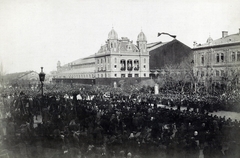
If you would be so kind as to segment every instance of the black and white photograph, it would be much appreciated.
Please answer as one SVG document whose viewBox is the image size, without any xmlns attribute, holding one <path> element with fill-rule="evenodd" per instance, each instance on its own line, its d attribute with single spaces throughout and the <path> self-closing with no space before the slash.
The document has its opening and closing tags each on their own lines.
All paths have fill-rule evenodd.
<svg viewBox="0 0 240 158">
<path fill-rule="evenodd" d="M 98 0 L 0 0 L 0 158 L 240 158 L 240 4 L 240 0 Z"/>
</svg>

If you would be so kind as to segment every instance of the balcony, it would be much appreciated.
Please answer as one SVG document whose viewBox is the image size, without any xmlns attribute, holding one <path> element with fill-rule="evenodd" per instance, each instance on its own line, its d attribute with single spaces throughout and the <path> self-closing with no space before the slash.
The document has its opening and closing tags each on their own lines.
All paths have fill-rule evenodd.
<svg viewBox="0 0 240 158">
<path fill-rule="evenodd" d="M 121 71 L 125 71 L 126 69 L 126 67 L 121 67 L 120 69 Z"/>
<path fill-rule="evenodd" d="M 128 71 L 132 71 L 133 67 L 128 67 L 127 69 Z"/>
<path fill-rule="evenodd" d="M 139 69 L 139 66 L 138 66 L 133 69 L 136 71 L 140 70 Z"/>
</svg>

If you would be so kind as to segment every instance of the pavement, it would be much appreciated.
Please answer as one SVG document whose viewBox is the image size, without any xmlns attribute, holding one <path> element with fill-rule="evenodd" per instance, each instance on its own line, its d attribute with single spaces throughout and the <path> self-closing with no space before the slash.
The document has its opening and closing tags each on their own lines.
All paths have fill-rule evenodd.
<svg viewBox="0 0 240 158">
<path fill-rule="evenodd" d="M 235 119 L 239 121 L 240 121 L 240 113 L 227 111 L 219 111 L 215 112 L 212 112 L 208 114 L 211 115 L 215 115 L 219 117 L 221 116 L 221 117 L 225 116 L 226 119 L 231 118 L 229 119 L 235 120 Z M 169 109 L 171 108 L 175 110 L 176 109 L 177 109 L 176 105 L 175 107 L 170 107 L 165 105 L 159 104 L 158 103 L 158 107 L 168 108 Z M 181 112 L 182 110 L 186 110 L 188 108 L 184 107 L 182 107 L 180 108 Z M 190 109 L 191 112 L 193 109 Z"/>
</svg>

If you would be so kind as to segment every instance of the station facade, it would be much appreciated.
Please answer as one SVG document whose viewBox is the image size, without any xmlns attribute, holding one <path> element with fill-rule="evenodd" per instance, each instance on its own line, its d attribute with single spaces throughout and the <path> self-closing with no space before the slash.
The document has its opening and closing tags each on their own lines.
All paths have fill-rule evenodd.
<svg viewBox="0 0 240 158">
<path fill-rule="evenodd" d="M 108 38 L 105 45 L 101 46 L 98 52 L 86 58 L 79 59 L 63 66 L 58 61 L 57 68 L 57 72 L 52 81 L 61 82 L 75 82 L 91 84 L 110 84 L 119 82 L 121 80 L 133 79 L 137 81 L 149 78 L 149 52 L 147 49 L 147 39 L 145 35 L 142 31 L 138 34 L 136 45 L 126 37 L 118 38 L 117 32 L 113 29 L 108 33 Z"/>
</svg>

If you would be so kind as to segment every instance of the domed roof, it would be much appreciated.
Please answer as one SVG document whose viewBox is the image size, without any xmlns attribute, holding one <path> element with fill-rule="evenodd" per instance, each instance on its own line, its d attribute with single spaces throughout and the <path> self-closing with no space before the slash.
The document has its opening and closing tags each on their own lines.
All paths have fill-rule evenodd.
<svg viewBox="0 0 240 158">
<path fill-rule="evenodd" d="M 112 28 L 113 29 L 109 32 L 108 37 L 108 39 L 118 39 L 118 35 L 114 29 Z"/>
<path fill-rule="evenodd" d="M 209 44 L 213 42 L 213 40 L 210 36 L 207 40 L 207 44 L 208 42 Z"/>
<path fill-rule="evenodd" d="M 147 41 L 147 39 L 144 33 L 141 31 L 138 36 L 137 39 L 137 41 Z"/>
</svg>

